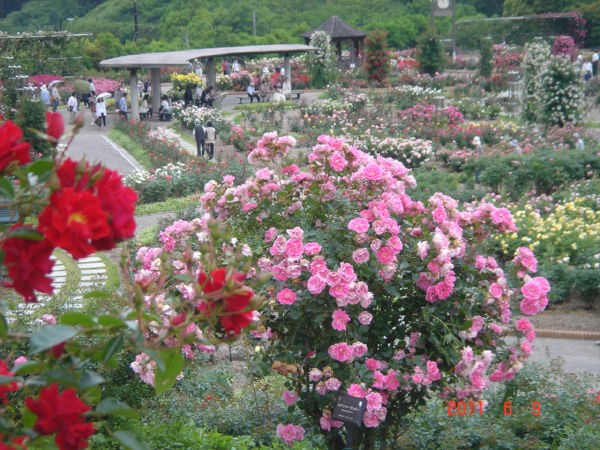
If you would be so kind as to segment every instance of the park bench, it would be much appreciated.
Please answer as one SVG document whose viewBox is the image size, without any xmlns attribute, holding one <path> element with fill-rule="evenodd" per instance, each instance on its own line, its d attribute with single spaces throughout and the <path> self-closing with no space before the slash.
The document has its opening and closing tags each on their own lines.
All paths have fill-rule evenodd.
<svg viewBox="0 0 600 450">
<path fill-rule="evenodd" d="M 289 93 L 290 99 L 295 100 L 299 100 L 301 95 L 302 95 L 303 91 L 292 91 Z"/>
<path fill-rule="evenodd" d="M 12 224 L 17 222 L 18 218 L 18 213 L 13 209 L 9 208 L 9 202 L 4 199 L 0 199 L 0 224 Z"/>
<path fill-rule="evenodd" d="M 242 96 L 237 96 L 238 100 L 239 100 L 239 104 L 243 104 L 245 100 L 246 101 L 250 102 L 250 98 L 247 94 Z M 266 94 L 262 92 L 257 91 L 258 96 L 259 95 L 261 103 L 262 102 L 264 102 L 266 97 Z"/>
</svg>

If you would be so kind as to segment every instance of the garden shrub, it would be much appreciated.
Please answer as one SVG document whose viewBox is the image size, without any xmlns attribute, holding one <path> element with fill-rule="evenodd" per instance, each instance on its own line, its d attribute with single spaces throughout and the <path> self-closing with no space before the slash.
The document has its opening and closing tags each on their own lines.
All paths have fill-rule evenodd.
<svg viewBox="0 0 600 450">
<path fill-rule="evenodd" d="M 51 156 L 52 147 L 49 142 L 37 133 L 46 133 L 46 120 L 45 115 L 46 109 L 44 104 L 40 101 L 23 98 L 18 102 L 18 111 L 14 122 L 23 130 L 23 139 L 31 144 L 31 148 L 34 154 L 39 154 L 43 157 L 47 157 Z"/>
<path fill-rule="evenodd" d="M 584 96 L 581 76 L 576 66 L 572 64 L 570 60 L 563 56 L 551 56 L 546 70 L 541 77 L 540 88 L 541 118 L 543 124 L 550 126 L 554 125 L 563 126 L 568 123 L 577 124 L 581 123 L 583 111 L 583 98 Z"/>
<path fill-rule="evenodd" d="M 442 43 L 436 33 L 430 29 L 422 34 L 418 39 L 417 48 L 418 49 L 417 56 L 420 70 L 426 74 L 433 77 L 438 73 L 442 73 L 447 64 L 447 57 L 444 51 Z"/>
<path fill-rule="evenodd" d="M 523 96 L 522 118 L 527 122 L 534 123 L 542 123 L 541 109 L 542 81 L 544 74 L 547 69 L 550 56 L 550 46 L 541 39 L 538 39 L 526 44 L 525 49 L 525 53 L 522 66 L 524 71 L 523 76 L 524 91 Z"/>
</svg>

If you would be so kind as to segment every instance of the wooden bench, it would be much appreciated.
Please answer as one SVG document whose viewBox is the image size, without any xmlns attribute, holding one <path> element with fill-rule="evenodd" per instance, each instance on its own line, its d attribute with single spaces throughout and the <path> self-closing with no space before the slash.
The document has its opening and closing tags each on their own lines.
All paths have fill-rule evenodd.
<svg viewBox="0 0 600 450">
<path fill-rule="evenodd" d="M 243 96 L 237 96 L 238 100 L 239 100 L 239 104 L 243 104 L 246 99 L 249 103 L 250 102 L 250 98 L 247 94 Z M 267 94 L 257 91 L 258 96 L 259 95 L 261 103 L 262 102 L 264 102 Z"/>
<path fill-rule="evenodd" d="M 293 91 L 289 93 L 290 99 L 295 100 L 299 100 L 301 95 L 302 95 L 303 91 Z"/>
</svg>

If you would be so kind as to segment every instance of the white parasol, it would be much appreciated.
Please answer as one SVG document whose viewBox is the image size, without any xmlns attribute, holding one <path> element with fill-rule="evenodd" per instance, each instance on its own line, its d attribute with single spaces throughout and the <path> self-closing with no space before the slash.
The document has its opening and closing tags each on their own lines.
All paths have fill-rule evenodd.
<svg viewBox="0 0 600 450">
<path fill-rule="evenodd" d="M 50 88 L 56 84 L 61 83 L 62 83 L 62 80 L 54 80 L 49 83 L 48 84 L 48 88 Z"/>
<path fill-rule="evenodd" d="M 112 94 L 108 92 L 105 92 L 98 94 L 96 97 L 97 100 L 101 98 L 106 99 L 112 97 Z"/>
</svg>

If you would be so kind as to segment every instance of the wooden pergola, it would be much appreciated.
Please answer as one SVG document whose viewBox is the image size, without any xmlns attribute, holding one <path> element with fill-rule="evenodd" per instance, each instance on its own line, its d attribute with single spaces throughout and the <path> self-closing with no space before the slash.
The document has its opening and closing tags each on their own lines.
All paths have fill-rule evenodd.
<svg viewBox="0 0 600 450">
<path fill-rule="evenodd" d="M 351 63 L 356 64 L 359 60 L 359 50 L 363 45 L 367 33 L 353 28 L 337 16 L 332 16 L 325 22 L 312 30 L 301 35 L 304 39 L 306 44 L 309 45 L 312 34 L 316 31 L 322 31 L 327 33 L 331 38 L 332 43 L 336 46 L 336 51 L 339 64 L 342 60 L 342 43 L 348 40 L 351 44 Z"/>
<path fill-rule="evenodd" d="M 278 54 L 283 55 L 286 81 L 291 85 L 291 72 L 290 55 L 315 50 L 315 48 L 305 44 L 277 44 L 273 45 L 259 45 L 198 49 L 138 54 L 122 56 L 101 61 L 99 66 L 126 69 L 130 71 L 130 84 L 132 112 L 132 118 L 139 119 L 138 94 L 137 86 L 138 82 L 137 70 L 142 69 L 149 69 L 151 74 L 152 98 L 152 106 L 155 111 L 159 110 L 161 93 L 160 82 L 160 68 L 165 67 L 181 66 L 186 68 L 194 60 L 202 58 L 206 61 L 205 68 L 206 77 L 208 86 L 216 86 L 216 75 L 215 58 L 220 57 L 265 54 Z"/>
</svg>

